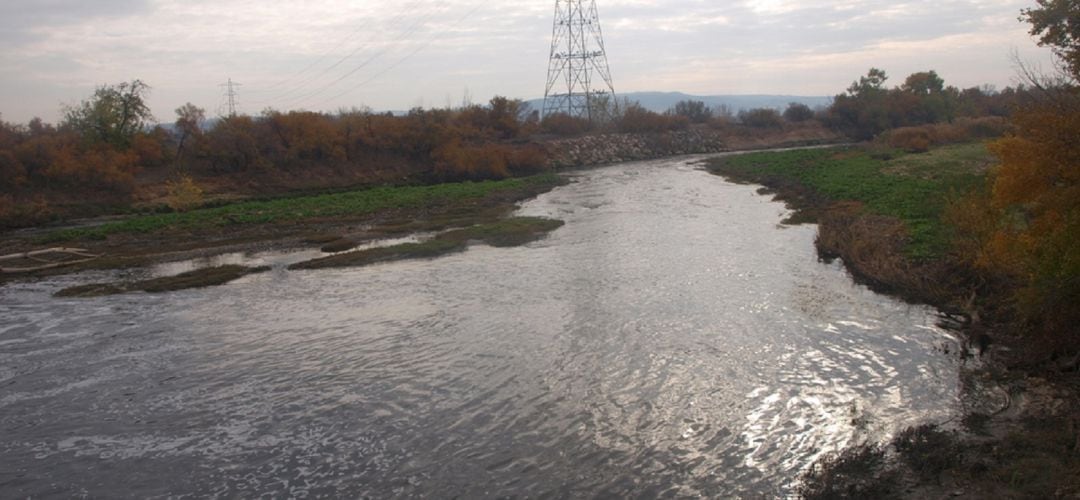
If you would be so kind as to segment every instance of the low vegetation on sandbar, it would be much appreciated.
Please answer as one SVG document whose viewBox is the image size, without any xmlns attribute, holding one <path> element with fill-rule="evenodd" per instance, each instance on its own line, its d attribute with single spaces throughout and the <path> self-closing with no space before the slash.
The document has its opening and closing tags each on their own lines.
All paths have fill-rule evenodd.
<svg viewBox="0 0 1080 500">
<path fill-rule="evenodd" d="M 549 232 L 563 225 L 563 221 L 536 217 L 513 217 L 497 221 L 444 232 L 427 241 L 416 243 L 406 243 L 385 247 L 381 247 L 342 253 L 298 263 L 289 266 L 289 270 L 334 268 L 363 266 L 383 262 L 423 258 L 432 258 L 466 250 L 470 242 L 477 241 L 493 246 L 500 247 L 518 246 L 540 239 Z"/>
<path fill-rule="evenodd" d="M 63 289 L 56 293 L 55 297 L 95 297 L 136 292 L 159 293 L 220 285 L 228 283 L 247 275 L 269 271 L 271 267 L 263 266 L 255 268 L 237 265 L 226 265 L 195 270 L 171 276 L 131 282 L 100 283 L 76 286 Z"/>
</svg>

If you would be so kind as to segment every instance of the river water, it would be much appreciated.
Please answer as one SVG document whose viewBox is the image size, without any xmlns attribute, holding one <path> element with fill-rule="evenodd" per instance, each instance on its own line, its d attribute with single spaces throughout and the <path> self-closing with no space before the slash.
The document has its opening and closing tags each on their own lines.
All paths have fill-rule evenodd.
<svg viewBox="0 0 1080 500">
<path fill-rule="evenodd" d="M 312 256 L 311 252 L 234 255 L 137 271 L 88 273 L 0 287 L 0 497 L 409 497 L 778 496 L 792 494 L 799 473 L 820 456 L 862 439 L 882 440 L 903 426 L 955 417 L 959 394 L 954 336 L 935 326 L 935 311 L 882 296 L 854 283 L 839 264 L 819 263 L 813 247 L 815 226 L 781 227 L 785 206 L 698 169 L 687 158 L 611 166 L 568 174 L 575 182 L 524 204 L 520 214 L 556 217 L 567 223 L 544 240 L 519 248 L 472 247 L 468 252 L 432 260 L 392 263 L 357 269 L 288 272 L 283 266 Z M 134 294 L 94 299 L 54 299 L 51 294 L 63 287 L 100 280 L 171 273 L 219 262 L 268 263 L 276 269 L 219 287 L 158 295 Z"/>
</svg>

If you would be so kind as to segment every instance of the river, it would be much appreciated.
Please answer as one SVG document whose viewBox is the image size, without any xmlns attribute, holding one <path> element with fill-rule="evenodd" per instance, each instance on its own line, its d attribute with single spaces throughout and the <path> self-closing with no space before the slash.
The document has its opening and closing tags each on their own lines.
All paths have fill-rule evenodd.
<svg viewBox="0 0 1080 500">
<path fill-rule="evenodd" d="M 312 252 L 235 255 L 132 271 L 97 272 L 5 285 L 0 290 L 0 489 L 2 497 L 406 497 L 779 496 L 792 494 L 799 473 L 824 454 L 861 440 L 882 440 L 906 425 L 951 419 L 959 412 L 955 336 L 936 326 L 937 313 L 926 307 L 908 305 L 855 284 L 839 263 L 820 263 L 813 248 L 815 226 L 781 226 L 786 207 L 697 168 L 690 159 L 667 159 L 571 172 L 572 183 L 523 204 L 519 214 L 557 217 L 567 224 L 537 243 L 502 249 L 481 246 L 447 257 L 342 270 L 285 271 L 285 265 L 312 257 Z M 51 293 L 77 283 L 170 273 L 223 261 L 273 265 L 274 270 L 218 287 L 157 295 L 133 294 L 93 299 L 55 299 Z"/>
</svg>

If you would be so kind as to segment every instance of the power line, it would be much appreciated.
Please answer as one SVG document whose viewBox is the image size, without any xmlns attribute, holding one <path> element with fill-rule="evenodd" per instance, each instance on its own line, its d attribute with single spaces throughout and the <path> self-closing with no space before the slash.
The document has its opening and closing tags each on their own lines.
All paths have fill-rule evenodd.
<svg viewBox="0 0 1080 500">
<path fill-rule="evenodd" d="M 442 36 L 442 31 L 423 43 L 393 64 L 376 73 L 371 77 L 343 92 L 320 102 L 319 106 L 323 105 L 357 90 L 403 64 L 409 59 L 424 50 Z M 476 6 L 470 11 L 461 17 L 455 22 L 449 26 L 451 28 L 456 27 L 474 14 L 485 5 L 481 4 Z"/>
<path fill-rule="evenodd" d="M 418 31 L 422 25 L 435 16 L 434 11 L 429 11 L 412 24 L 411 26 L 401 33 L 385 48 L 377 52 L 358 65 L 331 82 L 313 91 L 295 98 L 288 100 L 285 107 L 290 107 L 322 94 L 334 86 L 357 73 L 379 58 L 391 51 L 397 44 Z M 442 5 L 446 2 L 440 2 Z"/>
<path fill-rule="evenodd" d="M 434 4 L 421 6 L 421 2 L 412 2 L 396 16 L 386 24 L 391 27 L 389 33 L 399 32 L 391 41 L 383 43 L 384 47 L 366 58 L 362 63 L 326 84 L 311 85 L 348 60 L 370 47 L 386 30 L 375 32 L 364 42 L 317 73 L 303 79 L 295 85 L 271 98 L 258 101 L 284 108 L 289 108 L 306 100 L 321 94 L 340 82 L 364 68 L 395 48 L 398 43 L 415 33 L 438 12 L 433 9 L 446 5 L 446 0 L 440 0 Z M 424 13 L 421 17 L 406 25 L 400 22 L 418 10 Z M 403 27 L 401 31 L 397 29 L 398 24 Z"/>
<path fill-rule="evenodd" d="M 299 83 L 268 99 L 257 101 L 263 103 L 277 101 L 304 89 L 307 84 L 318 79 L 371 45 L 381 33 L 373 31 L 366 40 L 346 55 L 340 58 L 317 74 L 301 79 Z M 347 41 L 372 23 L 371 17 L 368 20 L 332 48 L 323 53 L 320 57 L 292 76 L 268 87 L 268 91 L 285 83 L 293 80 L 316 67 L 332 52 L 344 45 Z M 394 25 L 399 23 L 413 7 L 421 2 L 415 0 L 404 6 L 403 10 L 390 20 L 387 24 Z"/>
</svg>

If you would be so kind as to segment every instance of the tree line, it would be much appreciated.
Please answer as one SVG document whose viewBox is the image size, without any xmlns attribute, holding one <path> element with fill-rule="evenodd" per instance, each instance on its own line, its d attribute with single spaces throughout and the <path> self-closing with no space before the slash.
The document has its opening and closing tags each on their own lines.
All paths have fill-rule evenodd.
<svg viewBox="0 0 1080 500">
<path fill-rule="evenodd" d="M 37 118 L 25 124 L 0 123 L 0 228 L 31 225 L 57 217 L 113 211 L 167 197 L 175 210 L 200 204 L 203 190 L 244 195 L 271 195 L 298 189 L 320 189 L 386 182 L 435 182 L 494 179 L 543 171 L 548 160 L 543 138 L 596 133 L 663 133 L 703 127 L 720 133 L 750 135 L 802 127 L 829 127 L 856 139 L 868 139 L 901 127 L 1008 115 L 1032 89 L 1021 87 L 996 91 L 985 86 L 961 90 L 946 85 L 933 70 L 910 75 L 899 88 L 885 88 L 886 73 L 873 68 L 824 109 L 815 109 L 793 102 L 783 110 L 764 108 L 734 111 L 725 107 L 712 108 L 700 101 L 686 100 L 659 114 L 634 102 L 597 99 L 594 122 L 562 114 L 542 117 L 522 101 L 497 96 L 484 105 L 469 105 L 454 109 L 414 109 L 400 116 L 354 108 L 331 113 L 266 110 L 256 116 L 207 117 L 205 110 L 189 103 L 177 109 L 169 125 L 158 125 L 145 102 L 151 87 L 139 80 L 99 87 L 89 99 L 64 109 L 61 123 L 52 126 Z M 935 142 L 921 131 L 894 134 L 899 146 L 918 151 Z"/>
</svg>

